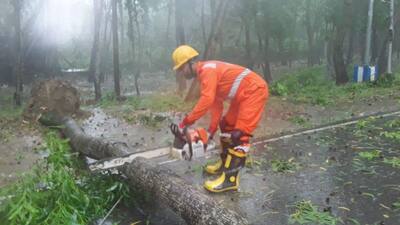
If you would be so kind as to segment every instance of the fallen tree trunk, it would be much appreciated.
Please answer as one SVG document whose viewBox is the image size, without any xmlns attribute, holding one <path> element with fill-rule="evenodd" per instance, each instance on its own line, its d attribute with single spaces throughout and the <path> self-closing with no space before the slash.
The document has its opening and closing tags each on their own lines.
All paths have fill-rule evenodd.
<svg viewBox="0 0 400 225">
<path fill-rule="evenodd" d="M 247 220 L 235 212 L 223 207 L 210 197 L 202 193 L 192 186 L 188 184 L 176 174 L 171 171 L 144 158 L 138 157 L 128 164 L 119 170 L 126 175 L 133 186 L 150 192 L 158 200 L 169 207 L 189 224 L 221 225 L 248 224 Z M 60 118 L 50 114 L 41 117 L 39 121 L 46 126 L 58 126 L 64 135 L 69 139 L 73 149 L 82 153 L 92 158 L 100 159 L 112 156 L 122 156 L 130 152 L 125 143 L 108 142 L 98 138 L 91 137 L 85 134 L 82 129 L 73 119 L 66 117 Z"/>
</svg>

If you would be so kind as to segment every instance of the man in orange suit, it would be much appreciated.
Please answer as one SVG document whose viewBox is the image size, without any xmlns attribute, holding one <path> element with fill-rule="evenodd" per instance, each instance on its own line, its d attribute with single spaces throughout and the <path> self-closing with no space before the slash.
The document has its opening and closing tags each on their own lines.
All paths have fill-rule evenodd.
<svg viewBox="0 0 400 225">
<path fill-rule="evenodd" d="M 179 125 L 182 129 L 187 126 L 191 125 L 210 110 L 211 112 L 211 121 L 208 131 L 212 137 L 217 130 L 219 125 L 221 132 L 221 151 L 220 158 L 215 164 L 207 165 L 204 170 L 210 174 L 221 174 L 216 180 L 205 181 L 204 187 L 211 192 L 221 192 L 229 190 L 237 190 L 239 185 L 239 171 L 245 164 L 246 156 L 250 147 L 249 140 L 261 118 L 269 95 L 267 83 L 257 74 L 250 70 L 241 66 L 219 61 L 195 61 L 199 54 L 196 50 L 187 45 L 181 45 L 173 52 L 172 57 L 174 64 L 174 70 L 176 70 L 179 76 L 183 76 L 187 79 L 197 78 L 200 84 L 201 93 L 200 98 L 193 110 L 187 115 Z M 230 101 L 230 106 L 226 114 L 222 117 L 223 111 L 223 101 Z"/>
</svg>

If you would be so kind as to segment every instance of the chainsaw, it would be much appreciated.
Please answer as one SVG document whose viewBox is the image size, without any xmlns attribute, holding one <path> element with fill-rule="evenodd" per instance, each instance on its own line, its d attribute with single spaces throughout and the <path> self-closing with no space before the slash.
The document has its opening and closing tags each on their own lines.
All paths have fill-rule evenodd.
<svg viewBox="0 0 400 225">
<path fill-rule="evenodd" d="M 170 129 L 172 133 L 175 137 L 173 144 L 172 155 L 186 160 L 191 161 L 193 156 L 197 157 L 201 157 L 205 155 L 207 149 L 214 148 L 215 144 L 210 138 L 208 132 L 203 128 L 196 128 L 186 127 L 182 130 L 175 124 L 171 124 Z"/>
<path fill-rule="evenodd" d="M 215 143 L 211 141 L 207 132 L 204 128 L 186 128 L 181 131 L 177 125 L 171 124 L 170 129 L 174 136 L 173 147 L 168 147 L 131 153 L 124 156 L 119 157 L 115 157 L 99 160 L 94 162 L 90 162 L 88 166 L 91 171 L 98 171 L 111 169 L 122 166 L 127 163 L 131 162 L 137 157 L 151 158 L 163 156 L 170 155 L 174 158 L 182 159 L 191 161 L 192 157 L 200 157 L 204 156 L 207 149 L 211 149 L 215 148 Z"/>
</svg>

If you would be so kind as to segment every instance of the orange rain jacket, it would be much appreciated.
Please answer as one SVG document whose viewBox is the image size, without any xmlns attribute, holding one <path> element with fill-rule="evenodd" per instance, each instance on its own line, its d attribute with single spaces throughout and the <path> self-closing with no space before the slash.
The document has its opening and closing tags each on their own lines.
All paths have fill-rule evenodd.
<svg viewBox="0 0 400 225">
<path fill-rule="evenodd" d="M 199 101 L 194 108 L 185 118 L 181 124 L 185 126 L 190 125 L 211 110 L 211 121 L 209 129 L 209 133 L 215 133 L 223 112 L 223 102 L 230 99 L 231 103 L 228 112 L 224 115 L 224 120 L 231 129 L 238 129 L 250 135 L 256 127 L 261 118 L 269 94 L 267 83 L 257 74 L 241 66 L 218 61 L 204 61 L 197 63 L 197 78 L 200 84 L 201 94 Z"/>
</svg>

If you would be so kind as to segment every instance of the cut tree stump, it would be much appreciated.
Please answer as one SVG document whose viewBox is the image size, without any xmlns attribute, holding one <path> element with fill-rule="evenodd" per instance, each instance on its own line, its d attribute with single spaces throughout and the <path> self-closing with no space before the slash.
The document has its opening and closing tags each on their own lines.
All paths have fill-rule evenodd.
<svg viewBox="0 0 400 225">
<path fill-rule="evenodd" d="M 187 224 L 194 225 L 231 225 L 248 224 L 248 221 L 237 213 L 229 209 L 223 207 L 209 196 L 201 192 L 191 185 L 187 184 L 184 180 L 170 170 L 160 165 L 154 163 L 142 157 L 137 157 L 130 163 L 118 169 L 126 176 L 127 176 L 132 187 L 137 187 L 143 190 L 149 191 L 156 200 L 172 209 L 175 213 L 183 218 Z M 68 138 L 73 149 L 85 155 L 95 159 L 103 159 L 109 157 L 126 155 L 130 152 L 126 144 L 106 141 L 102 139 L 92 137 L 84 133 L 81 127 L 72 119 L 68 117 L 59 117 L 53 114 L 47 114 L 42 116 L 39 120 L 43 125 L 50 126 L 56 126 L 60 128 L 65 137 Z"/>
</svg>

